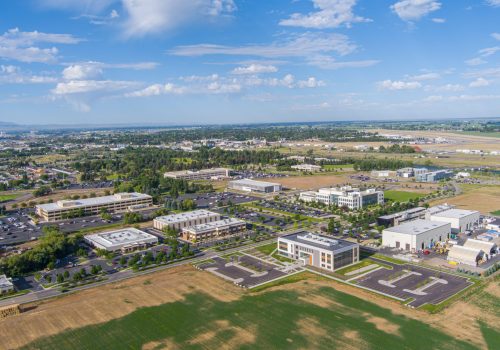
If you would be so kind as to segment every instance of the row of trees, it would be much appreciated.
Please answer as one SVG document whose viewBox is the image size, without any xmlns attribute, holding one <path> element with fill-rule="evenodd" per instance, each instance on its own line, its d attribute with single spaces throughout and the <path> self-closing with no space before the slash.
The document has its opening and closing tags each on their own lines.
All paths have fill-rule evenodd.
<svg viewBox="0 0 500 350">
<path fill-rule="evenodd" d="M 8 256 L 0 259 L 0 272 L 12 276 L 17 276 L 47 268 L 51 269 L 55 267 L 56 261 L 76 252 L 80 244 L 83 240 L 83 236 L 79 234 L 75 235 L 67 236 L 62 233 L 56 228 L 47 226 L 43 228 L 44 233 L 39 239 L 38 244 L 33 248 L 21 254 Z"/>
</svg>

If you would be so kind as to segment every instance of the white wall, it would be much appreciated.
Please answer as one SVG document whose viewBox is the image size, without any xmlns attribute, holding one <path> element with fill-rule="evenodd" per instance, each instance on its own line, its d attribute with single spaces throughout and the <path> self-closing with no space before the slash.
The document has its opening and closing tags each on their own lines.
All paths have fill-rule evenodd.
<svg viewBox="0 0 500 350">
<path fill-rule="evenodd" d="M 463 232 L 472 228 L 472 226 L 478 222 L 480 217 L 480 212 L 475 212 L 461 218 L 446 217 L 438 216 L 430 216 L 431 221 L 443 222 L 447 222 L 451 224 L 451 232 L 458 233 Z"/>
<path fill-rule="evenodd" d="M 415 251 L 422 250 L 422 243 L 424 243 L 424 249 L 428 248 L 431 242 L 443 241 L 447 239 L 451 229 L 449 224 L 445 226 L 439 227 L 423 232 L 417 235 L 400 233 L 391 231 L 387 229 L 382 231 L 382 245 L 385 246 L 396 248 L 397 242 L 400 242 L 399 248 L 403 250 L 407 250 L 406 244 L 408 244 L 410 249 Z"/>
</svg>

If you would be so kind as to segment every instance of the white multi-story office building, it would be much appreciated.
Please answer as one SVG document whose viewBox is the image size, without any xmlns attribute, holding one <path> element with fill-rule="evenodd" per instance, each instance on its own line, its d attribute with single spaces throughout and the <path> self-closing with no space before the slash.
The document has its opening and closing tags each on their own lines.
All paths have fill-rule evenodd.
<svg viewBox="0 0 500 350">
<path fill-rule="evenodd" d="M 263 181 L 259 181 L 251 179 L 242 179 L 240 180 L 236 180 L 228 182 L 228 188 L 231 189 L 248 192 L 266 193 L 279 192 L 282 188 L 281 184 Z"/>
<path fill-rule="evenodd" d="M 333 239 L 329 237 L 324 236 L 307 232 L 301 232 L 284 236 L 278 237 L 278 253 L 283 256 L 296 260 L 302 261 L 304 265 L 308 265 L 331 271 L 334 271 L 345 266 L 355 263 L 359 261 L 359 244 L 344 240 Z"/>
<path fill-rule="evenodd" d="M 168 227 L 177 231 L 180 231 L 184 228 L 197 225 L 202 224 L 218 221 L 221 219 L 221 214 L 202 209 L 197 210 L 175 214 L 172 214 L 158 217 L 153 220 L 153 227 L 159 230 L 162 230 Z"/>
<path fill-rule="evenodd" d="M 451 224 L 446 222 L 440 222 L 417 219 L 413 221 L 407 222 L 400 225 L 384 229 L 382 233 L 382 246 L 397 248 L 408 251 L 417 251 L 433 247 L 435 243 L 444 241 L 448 238 L 451 231 Z"/>
<path fill-rule="evenodd" d="M 139 205 L 152 206 L 152 197 L 146 194 L 138 193 L 118 193 L 113 195 L 92 198 L 73 200 L 60 200 L 54 203 L 40 204 L 35 207 L 36 213 L 39 216 L 45 221 L 58 221 L 73 216 L 86 215 L 97 215 L 103 210 L 110 212 L 116 212 L 125 211 L 132 207 Z"/>
<path fill-rule="evenodd" d="M 380 190 L 374 189 L 360 190 L 356 188 L 352 188 L 351 186 L 344 186 L 346 187 L 334 188 L 322 188 L 317 191 L 308 191 L 300 193 L 299 198 L 300 199 L 306 202 L 319 202 L 328 205 L 346 206 L 350 209 L 359 209 L 369 205 L 378 204 L 384 204 L 384 192 Z"/>
<path fill-rule="evenodd" d="M 165 178 L 169 178 L 189 180 L 205 180 L 212 179 L 225 178 L 230 176 L 231 169 L 223 168 L 213 168 L 211 169 L 203 169 L 198 171 L 194 171 L 188 170 L 180 171 L 166 172 L 164 175 Z"/>
</svg>

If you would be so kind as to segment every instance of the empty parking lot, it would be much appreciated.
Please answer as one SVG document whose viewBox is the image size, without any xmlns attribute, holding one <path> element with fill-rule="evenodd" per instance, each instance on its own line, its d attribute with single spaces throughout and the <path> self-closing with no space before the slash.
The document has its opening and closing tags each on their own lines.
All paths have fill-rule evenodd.
<svg viewBox="0 0 500 350">
<path fill-rule="evenodd" d="M 266 263 L 258 259 L 245 255 L 242 256 L 233 256 L 228 259 L 217 257 L 213 258 L 211 262 L 203 263 L 198 265 L 198 268 L 210 272 L 239 286 L 246 288 L 250 288 L 288 275 L 284 272 L 279 270 L 277 266 Z"/>
<path fill-rule="evenodd" d="M 437 304 L 445 300 L 473 284 L 466 278 L 451 274 L 409 264 L 399 265 L 383 261 L 384 264 L 392 266 L 392 270 L 381 268 L 356 279 L 358 285 L 404 300 L 411 298 L 415 299 L 408 304 L 409 306 L 418 307 L 427 304 Z"/>
</svg>

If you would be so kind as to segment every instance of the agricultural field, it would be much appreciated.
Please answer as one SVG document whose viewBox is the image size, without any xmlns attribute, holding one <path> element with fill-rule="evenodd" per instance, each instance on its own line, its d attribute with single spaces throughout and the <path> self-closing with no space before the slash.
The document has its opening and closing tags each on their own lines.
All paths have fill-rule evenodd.
<svg viewBox="0 0 500 350">
<path fill-rule="evenodd" d="M 259 288 L 255 291 L 244 291 L 208 273 L 184 266 L 100 288 L 96 288 L 34 305 L 34 309 L 18 316 L 3 320 L 0 325 L 4 345 L 8 348 L 43 349 L 121 349 L 128 348 L 132 349 L 269 348 L 277 349 L 332 348 L 355 349 L 365 348 L 384 349 L 399 349 L 403 343 L 407 349 L 462 349 L 493 348 L 500 334 L 498 312 L 498 278 L 480 291 L 480 299 L 473 294 L 467 303 L 460 299 L 439 314 L 410 309 L 397 302 L 375 295 L 355 287 L 342 284 L 308 273 L 301 273 Z"/>
<path fill-rule="evenodd" d="M 417 199 L 421 197 L 423 195 L 420 193 L 410 192 L 406 191 L 388 190 L 384 192 L 384 196 L 386 200 L 396 201 L 401 202 L 406 202 L 413 199 Z"/>
<path fill-rule="evenodd" d="M 452 204 L 462 209 L 477 210 L 484 214 L 488 214 L 493 211 L 500 210 L 500 185 L 492 185 L 488 186 L 484 185 L 461 185 L 463 193 L 455 197 L 442 199 L 431 202 L 430 205 L 434 205 L 446 203 Z"/>
</svg>

